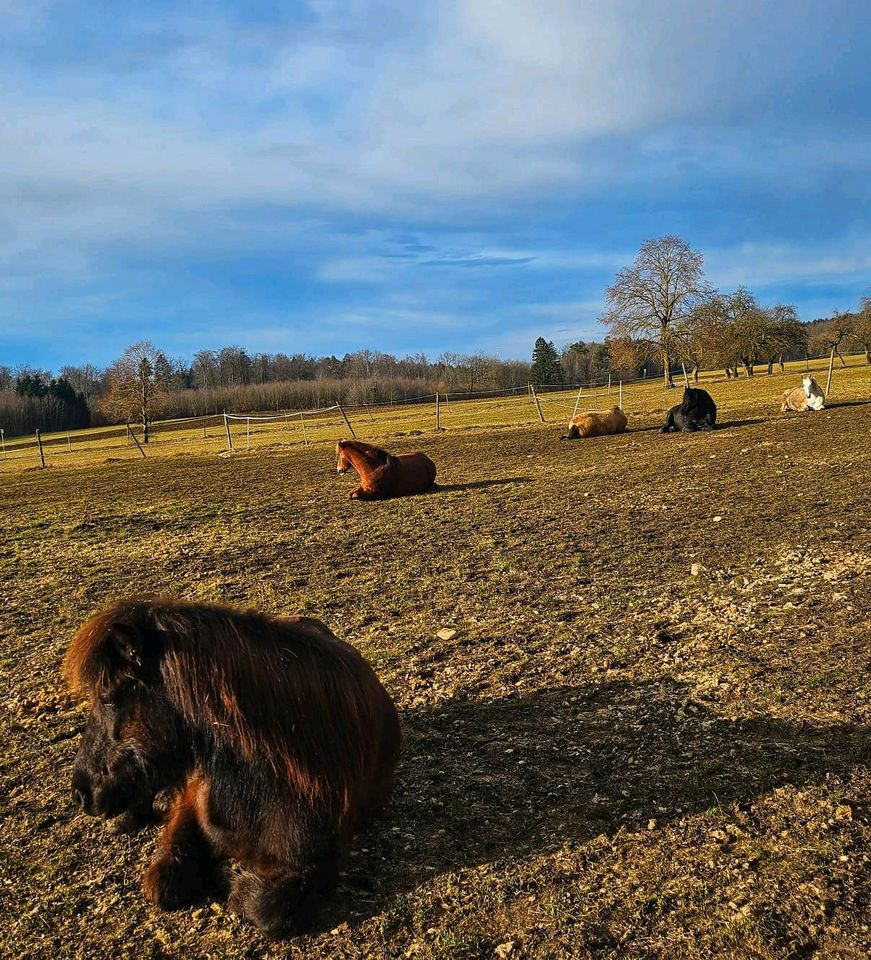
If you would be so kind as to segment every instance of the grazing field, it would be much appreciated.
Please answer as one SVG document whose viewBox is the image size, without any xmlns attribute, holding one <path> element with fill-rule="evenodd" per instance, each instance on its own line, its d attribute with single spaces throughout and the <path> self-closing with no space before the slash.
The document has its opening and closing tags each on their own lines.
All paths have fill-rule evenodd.
<svg viewBox="0 0 871 960">
<path fill-rule="evenodd" d="M 326 398 L 320 412 L 263 411 L 231 416 L 229 427 L 235 453 L 293 449 L 317 443 L 333 443 L 350 434 L 340 409 Z M 566 424 L 573 412 L 610 409 L 622 396 L 622 407 L 630 417 L 657 417 L 680 398 L 680 392 L 665 391 L 659 378 L 583 389 L 579 398 L 577 389 L 538 388 L 541 416 L 546 422 Z M 525 385 L 502 395 L 442 395 L 438 415 L 441 430 L 529 425 L 540 421 L 536 406 Z M 142 455 L 123 425 L 43 435 L 44 454 L 47 467 L 65 467 L 124 462 Z M 720 371 L 702 372 L 699 385 L 720 391 L 760 417 L 779 412 L 782 389 L 801 385 L 801 376 L 808 370 L 825 386 L 828 361 L 817 359 L 786 364 L 786 372 L 729 384 Z M 434 397 L 422 402 L 397 400 L 393 405 L 346 407 L 346 412 L 359 438 L 369 440 L 400 438 L 436 431 L 436 405 Z M 222 414 L 207 417 L 153 422 L 151 442 L 145 448 L 147 458 L 227 452 L 227 435 Z M 0 472 L 29 470 L 41 466 L 35 436 L 7 438 L 0 454 Z M 836 402 L 851 398 L 868 376 L 864 356 L 847 356 L 848 370 L 836 369 L 833 391 Z M 133 433 L 141 440 L 141 425 L 132 424 Z"/>
<path fill-rule="evenodd" d="M 375 504 L 347 500 L 356 479 L 336 476 L 332 448 L 260 437 L 249 452 L 222 458 L 218 431 L 199 446 L 154 445 L 145 460 L 134 450 L 52 458 L 45 472 L 9 465 L 0 478 L 0 817 L 0 956 L 11 958 L 175 957 L 444 958 L 866 958 L 871 944 L 871 626 L 871 366 L 838 371 L 830 405 L 820 413 L 779 415 L 780 392 L 800 377 L 706 382 L 721 410 L 715 433 L 660 436 L 665 409 L 681 397 L 653 383 L 628 396 L 629 433 L 563 444 L 560 426 L 572 410 L 546 406 L 549 424 L 526 422 L 489 427 L 460 417 L 441 435 L 412 420 L 404 431 L 375 416 L 361 438 L 427 453 L 439 465 L 438 488 L 422 496 Z M 336 899 L 313 935 L 271 945 L 217 903 L 160 915 L 145 904 L 137 884 L 154 850 L 154 831 L 121 835 L 75 811 L 68 784 L 83 713 L 58 680 L 61 656 L 76 625 L 111 598 L 160 592 L 317 616 L 368 656 L 401 710 L 405 741 L 396 794 L 385 815 L 357 839 Z"/>
</svg>

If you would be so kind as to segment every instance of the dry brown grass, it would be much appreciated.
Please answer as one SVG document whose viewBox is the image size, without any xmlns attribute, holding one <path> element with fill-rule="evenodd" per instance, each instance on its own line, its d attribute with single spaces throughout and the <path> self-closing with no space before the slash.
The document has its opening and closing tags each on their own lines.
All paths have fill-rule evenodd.
<svg viewBox="0 0 871 960">
<path fill-rule="evenodd" d="M 331 448 L 266 444 L 235 458 L 219 458 L 213 446 L 193 455 L 87 463 L 1 477 L 0 670 L 4 685 L 0 728 L 2 957 L 181 957 L 567 957 L 856 958 L 868 956 L 871 879 L 869 740 L 871 370 L 859 367 L 839 376 L 831 407 L 818 414 L 777 415 L 782 379 L 712 384 L 723 427 L 710 434 L 661 436 L 655 431 L 673 395 L 654 389 L 623 435 L 560 444 L 561 423 L 460 429 L 393 440 L 396 449 L 421 448 L 438 463 L 440 489 L 419 497 L 373 504 L 348 501 L 354 480 L 336 477 Z M 73 810 L 67 786 L 82 714 L 60 685 L 57 668 L 71 632 L 93 610 L 117 596 L 145 591 L 238 602 L 278 613 L 316 614 L 368 655 L 401 708 L 406 740 L 396 797 L 386 816 L 357 841 L 338 897 L 318 934 L 271 946 L 217 904 L 158 915 L 144 903 L 137 883 L 155 845 L 151 833 L 119 837 Z M 459 631 L 450 642 L 435 637 L 443 626 Z"/>
</svg>

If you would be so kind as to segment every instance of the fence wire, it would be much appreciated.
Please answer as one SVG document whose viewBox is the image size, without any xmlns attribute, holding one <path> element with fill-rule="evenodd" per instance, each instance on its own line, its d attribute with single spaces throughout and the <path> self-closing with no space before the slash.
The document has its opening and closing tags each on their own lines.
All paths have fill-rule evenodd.
<svg viewBox="0 0 871 960">
<path fill-rule="evenodd" d="M 25 468 L 41 466 L 39 442 L 47 465 L 63 465 L 104 453 L 107 460 L 174 452 L 239 451 L 240 424 L 244 424 L 244 446 L 246 450 L 335 441 L 351 434 L 363 439 L 400 438 L 433 431 L 471 426 L 508 426 L 540 422 L 565 424 L 573 414 L 608 408 L 618 403 L 627 412 L 637 412 L 650 405 L 662 379 L 645 377 L 619 381 L 605 377 L 585 384 L 522 384 L 499 389 L 442 392 L 375 403 L 332 403 L 326 406 L 300 410 L 220 412 L 153 422 L 149 425 L 149 442 L 145 444 L 141 424 L 60 432 L 37 439 L 33 436 L 9 438 L 0 433 L 0 468 Z M 809 363 L 808 368 L 826 367 L 826 360 Z M 795 376 L 795 369 L 774 377 Z M 706 372 L 704 379 L 709 382 L 712 372 Z M 667 404 L 673 395 L 660 398 Z M 685 378 L 677 376 L 679 387 Z"/>
</svg>

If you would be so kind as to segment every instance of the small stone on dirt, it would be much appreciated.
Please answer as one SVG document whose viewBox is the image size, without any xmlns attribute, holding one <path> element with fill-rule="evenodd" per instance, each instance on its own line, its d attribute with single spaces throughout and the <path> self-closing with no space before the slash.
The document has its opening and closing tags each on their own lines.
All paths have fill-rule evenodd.
<svg viewBox="0 0 871 960">
<path fill-rule="evenodd" d="M 439 630 L 436 636 L 443 641 L 449 641 L 455 638 L 458 634 L 457 630 L 449 628 L 444 628 Z"/>
<path fill-rule="evenodd" d="M 512 953 L 514 948 L 514 941 L 507 941 L 498 945 L 494 950 L 494 956 L 501 958 L 509 957 Z"/>
</svg>

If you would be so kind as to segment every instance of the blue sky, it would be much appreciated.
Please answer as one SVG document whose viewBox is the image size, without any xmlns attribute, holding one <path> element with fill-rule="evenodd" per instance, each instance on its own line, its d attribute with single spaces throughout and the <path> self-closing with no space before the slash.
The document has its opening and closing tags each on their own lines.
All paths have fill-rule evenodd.
<svg viewBox="0 0 871 960">
<path fill-rule="evenodd" d="M 429 3 L 319 0 L 304 3 L 0 0 L 0 362 L 56 368 L 65 362 L 107 364 L 131 342 L 148 336 L 173 357 L 230 344 L 272 352 L 342 353 L 365 347 L 403 353 L 482 350 L 526 358 L 539 333 L 560 343 L 598 336 L 604 289 L 646 238 L 676 232 L 704 252 L 708 278 L 726 290 L 744 282 L 765 302 L 794 302 L 804 320 L 851 308 L 871 287 L 871 18 L 859 0 L 433 0 Z"/>
</svg>

